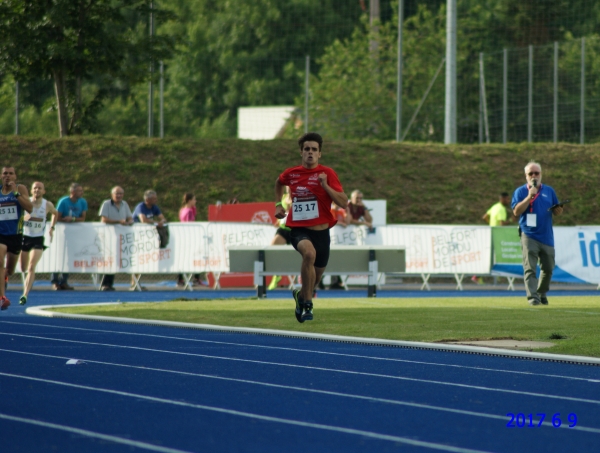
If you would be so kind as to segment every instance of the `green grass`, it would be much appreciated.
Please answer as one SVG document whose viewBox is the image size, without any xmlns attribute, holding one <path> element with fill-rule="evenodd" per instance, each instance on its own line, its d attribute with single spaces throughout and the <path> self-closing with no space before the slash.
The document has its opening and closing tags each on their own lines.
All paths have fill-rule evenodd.
<svg viewBox="0 0 600 453">
<path fill-rule="evenodd" d="M 550 353 L 600 357 L 600 296 L 552 297 L 548 307 L 530 307 L 523 298 L 512 297 L 484 298 L 427 298 L 329 299 L 315 300 L 315 321 L 299 324 L 293 315 L 294 306 L 291 299 L 247 300 L 177 300 L 163 303 L 123 304 L 111 306 L 85 306 L 56 309 L 60 312 L 208 324 L 227 326 L 262 328 L 398 340 L 433 342 L 456 340 L 478 340 L 505 339 L 547 341 L 555 343 L 552 348 L 540 350 Z"/>
</svg>

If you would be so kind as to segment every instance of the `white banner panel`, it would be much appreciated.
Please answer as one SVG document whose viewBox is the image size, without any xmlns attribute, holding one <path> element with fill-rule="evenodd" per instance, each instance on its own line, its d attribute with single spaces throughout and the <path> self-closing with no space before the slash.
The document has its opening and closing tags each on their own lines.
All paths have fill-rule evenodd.
<svg viewBox="0 0 600 453">
<path fill-rule="evenodd" d="M 584 227 L 554 227 L 555 251 L 556 251 L 555 264 L 555 269 L 553 273 L 553 281 L 589 283 L 600 284 L 600 226 L 586 226 Z"/>
<path fill-rule="evenodd" d="M 484 226 L 443 226 L 431 225 L 413 226 L 389 225 L 385 227 L 378 227 L 376 232 L 381 233 L 383 245 L 405 246 L 406 250 L 406 273 L 413 274 L 486 274 L 490 272 L 491 254 L 491 228 Z"/>
</svg>

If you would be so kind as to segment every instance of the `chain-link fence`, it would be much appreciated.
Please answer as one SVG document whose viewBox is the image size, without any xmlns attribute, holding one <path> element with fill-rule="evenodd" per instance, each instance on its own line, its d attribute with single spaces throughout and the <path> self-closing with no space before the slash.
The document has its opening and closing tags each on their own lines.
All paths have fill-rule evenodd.
<svg viewBox="0 0 600 453">
<path fill-rule="evenodd" d="M 242 22 L 224 15 L 228 7 L 223 6 L 213 31 L 202 37 L 201 43 L 189 34 L 186 49 L 164 65 L 156 63 L 154 82 L 115 90 L 105 101 L 91 132 L 112 135 L 187 137 L 238 137 L 239 107 L 286 107 L 294 113 L 280 121 L 271 137 L 295 137 L 306 129 L 317 130 L 331 139 L 369 139 L 443 142 L 445 90 L 444 77 L 446 26 L 446 0 L 403 1 L 403 17 L 398 21 L 398 0 L 357 0 L 336 8 L 335 2 L 313 3 L 316 13 L 306 18 L 296 4 L 270 0 L 257 5 L 244 3 L 240 8 L 263 14 Z M 593 143 L 600 139 L 600 43 L 597 26 L 598 8 L 592 0 L 576 0 L 577 8 L 555 0 L 534 2 L 458 1 L 457 134 L 459 143 L 548 142 Z M 18 83 L 6 76 L 0 86 L 0 134 L 58 135 L 54 89 L 52 79 Z M 256 110 L 251 128 L 274 120 Z M 86 82 L 83 98 L 92 98 L 98 84 Z M 399 79 L 398 42 L 402 42 L 402 73 Z M 194 26 L 192 16 L 181 18 L 183 26 Z"/>
</svg>

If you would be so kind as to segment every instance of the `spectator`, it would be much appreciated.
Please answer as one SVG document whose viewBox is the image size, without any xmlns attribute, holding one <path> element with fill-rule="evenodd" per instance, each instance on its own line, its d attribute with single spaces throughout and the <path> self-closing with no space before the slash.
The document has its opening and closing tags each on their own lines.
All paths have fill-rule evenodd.
<svg viewBox="0 0 600 453">
<path fill-rule="evenodd" d="M 19 301 L 20 305 L 25 305 L 30 291 L 35 280 L 35 270 L 45 248 L 44 241 L 44 233 L 48 214 L 52 214 L 52 220 L 49 232 L 51 242 L 52 240 L 58 213 L 53 204 L 42 197 L 44 196 L 45 190 L 44 184 L 40 182 L 34 182 L 31 191 L 32 195 L 31 199 L 33 208 L 30 214 L 25 214 L 23 234 L 23 242 L 20 262 L 22 273 L 27 274 L 24 284 L 23 293 Z"/>
<path fill-rule="evenodd" d="M 362 192 L 358 190 L 354 190 L 351 194 L 351 200 L 348 204 L 348 208 L 346 210 L 346 225 L 366 225 L 370 230 L 372 227 L 372 217 L 369 211 L 363 203 L 363 196 Z"/>
<path fill-rule="evenodd" d="M 119 186 L 115 186 L 111 191 L 111 199 L 105 200 L 100 208 L 99 215 L 103 223 L 115 225 L 123 225 L 125 226 L 134 224 L 131 211 L 127 202 L 123 200 L 124 194 L 123 188 Z M 101 288 L 102 291 L 114 291 L 114 274 L 105 274 L 102 279 Z"/>
<path fill-rule="evenodd" d="M 498 203 L 494 204 L 484 215 L 482 218 L 485 221 L 491 226 L 504 226 L 508 225 L 512 222 L 513 218 L 512 212 L 509 212 L 510 206 L 510 195 L 506 192 L 501 192 Z"/>
<path fill-rule="evenodd" d="M 59 199 L 56 207 L 57 213 L 57 222 L 71 223 L 78 222 L 84 222 L 88 208 L 87 202 L 83 197 L 83 187 L 79 184 L 75 182 L 70 185 L 69 192 L 69 196 L 65 196 Z M 73 290 L 74 288 L 68 284 L 69 273 L 53 273 L 51 276 L 51 282 L 55 290 Z"/>
<path fill-rule="evenodd" d="M 336 226 L 341 226 L 345 228 L 348 226 L 346 219 L 346 210 L 338 206 L 332 201 L 331 208 L 331 213 L 337 220 Z M 346 289 L 343 285 L 341 276 L 333 275 L 335 276 L 331 276 L 331 280 L 329 288 L 331 290 L 335 290 Z M 322 285 L 321 281 L 319 285 Z"/>
<path fill-rule="evenodd" d="M 146 190 L 144 194 L 144 201 L 139 203 L 135 208 L 133 214 L 133 221 L 136 223 L 155 224 L 153 225 L 163 226 L 166 222 L 165 218 L 157 204 L 157 195 L 155 191 L 151 190 Z"/>
<path fill-rule="evenodd" d="M 542 184 L 542 173 L 541 164 L 534 162 L 529 162 L 525 168 L 526 184 L 516 189 L 513 196 L 511 205 L 515 216 L 519 218 L 519 228 L 522 248 L 525 286 L 528 301 L 530 305 L 548 305 L 547 295 L 555 263 L 555 255 L 553 231 L 552 224 L 554 215 L 561 215 L 563 211 L 562 205 L 557 207 L 559 201 L 552 187 Z M 540 265 L 540 275 L 539 284 L 536 273 L 538 261 Z"/>
<path fill-rule="evenodd" d="M 193 193 L 184 193 L 182 204 L 179 213 L 179 218 L 181 222 L 192 222 L 196 220 L 196 199 Z M 195 274 L 193 278 L 194 279 L 192 285 L 195 286 L 208 286 L 208 281 L 203 281 L 200 274 Z M 177 286 L 181 287 L 185 286 L 185 282 L 183 274 L 179 274 L 178 277 Z"/>
</svg>

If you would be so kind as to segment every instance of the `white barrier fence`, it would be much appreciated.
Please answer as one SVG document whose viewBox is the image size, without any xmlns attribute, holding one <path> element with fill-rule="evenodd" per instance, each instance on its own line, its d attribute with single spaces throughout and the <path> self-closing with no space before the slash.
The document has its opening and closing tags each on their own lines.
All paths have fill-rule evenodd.
<svg viewBox="0 0 600 453">
<path fill-rule="evenodd" d="M 155 227 L 138 224 L 129 227 L 87 222 L 76 224 L 57 224 L 53 243 L 46 237 L 47 249 L 37 267 L 38 273 L 60 272 L 102 274 L 126 273 L 131 274 L 166 274 L 211 272 L 218 273 L 229 272 L 228 251 L 230 246 L 250 245 L 269 246 L 276 229 L 268 224 L 195 222 L 169 224 L 170 240 L 166 248 L 160 250 L 158 236 Z M 454 275 L 460 290 L 463 275 L 489 275 L 492 271 L 492 228 L 485 226 L 403 225 L 377 226 L 375 233 L 369 233 L 366 227 L 334 227 L 331 233 L 332 245 L 385 245 L 406 247 L 406 274 L 421 275 L 425 288 L 430 275 Z M 557 267 L 585 283 L 600 284 L 600 227 L 555 227 Z M 517 267 L 512 273 L 518 278 L 523 276 Z"/>
</svg>

